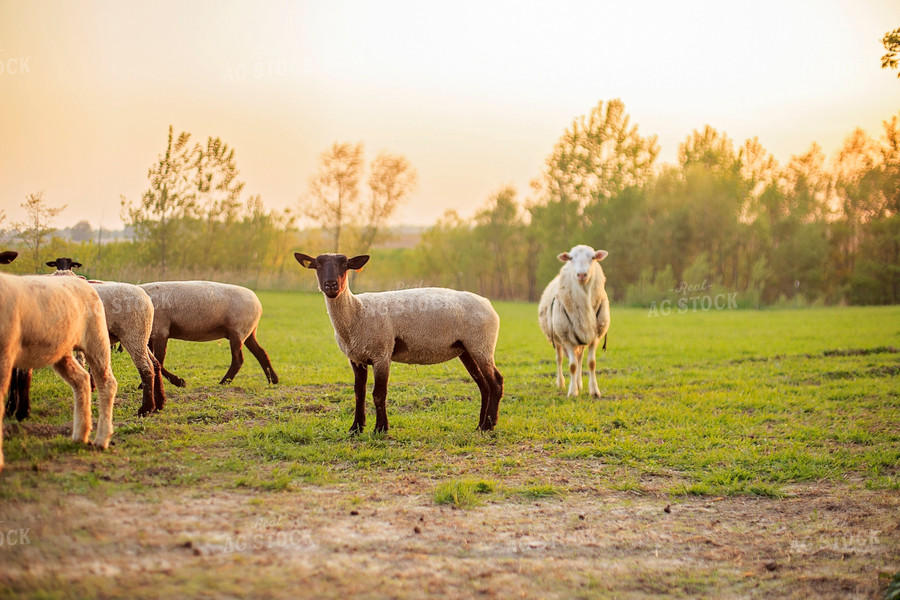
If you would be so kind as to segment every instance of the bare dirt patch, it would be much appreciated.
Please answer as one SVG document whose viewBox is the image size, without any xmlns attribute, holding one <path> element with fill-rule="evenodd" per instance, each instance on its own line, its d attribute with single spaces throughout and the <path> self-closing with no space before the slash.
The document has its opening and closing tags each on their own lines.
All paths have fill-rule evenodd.
<svg viewBox="0 0 900 600">
<path fill-rule="evenodd" d="M 673 597 L 877 597 L 887 582 L 885 575 L 900 570 L 900 497 L 895 493 L 812 486 L 796 488 L 786 500 L 747 497 L 679 499 L 660 495 L 581 491 L 537 502 L 501 496 L 468 511 L 435 505 L 430 494 L 435 482 L 401 476 L 378 486 L 301 487 L 285 493 L 219 492 L 171 486 L 141 494 L 130 491 L 103 498 L 71 496 L 51 501 L 6 501 L 0 507 L 1 528 L 26 532 L 26 543 L 0 546 L 0 591 L 9 596 L 32 596 L 41 591 L 66 590 L 76 596 L 167 597 L 176 592 L 201 597 L 465 597 L 636 597 L 658 595 Z"/>
</svg>

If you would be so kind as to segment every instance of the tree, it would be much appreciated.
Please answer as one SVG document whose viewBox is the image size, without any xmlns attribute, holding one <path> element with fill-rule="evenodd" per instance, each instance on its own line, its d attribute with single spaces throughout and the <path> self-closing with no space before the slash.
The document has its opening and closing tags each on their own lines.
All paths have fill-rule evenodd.
<svg viewBox="0 0 900 600">
<path fill-rule="evenodd" d="M 536 281 L 549 281 L 559 268 L 556 256 L 561 250 L 571 248 L 583 233 L 587 224 L 584 211 L 587 206 L 598 203 L 602 204 L 626 188 L 643 185 L 652 177 L 654 163 L 659 153 L 656 136 L 642 137 L 636 125 L 632 125 L 622 100 L 615 99 L 605 103 L 601 100 L 589 113 L 574 120 L 557 142 L 546 161 L 543 176 L 533 185 L 539 194 L 538 200 L 530 203 L 528 208 L 531 218 L 537 256 L 531 267 L 537 270 L 532 278 Z"/>
<path fill-rule="evenodd" d="M 406 199 L 415 187 L 417 180 L 417 173 L 405 157 L 381 151 L 371 163 L 368 184 L 370 192 L 369 202 L 364 208 L 365 221 L 362 227 L 358 252 L 366 253 L 375 241 L 380 229 Z"/>
<path fill-rule="evenodd" d="M 881 148 L 881 188 L 884 195 L 884 208 L 887 215 L 894 216 L 900 214 L 900 118 L 899 114 L 894 116 L 888 121 L 884 121 L 883 126 L 885 131 Z"/>
<path fill-rule="evenodd" d="M 51 224 L 52 220 L 67 206 L 57 207 L 50 207 L 46 205 L 42 191 L 28 195 L 26 201 L 20 205 L 26 210 L 26 221 L 13 223 L 12 228 L 17 232 L 16 236 L 30 252 L 34 273 L 40 273 L 45 260 L 41 257 L 41 250 L 56 230 Z"/>
<path fill-rule="evenodd" d="M 885 34 L 882 40 L 882 43 L 887 52 L 882 58 L 882 68 L 895 69 L 898 67 L 898 63 L 897 54 L 900 53 L 900 27 Z M 898 72 L 898 78 L 900 78 L 900 72 Z"/>
<path fill-rule="evenodd" d="M 209 137 L 205 149 L 197 145 L 193 151 L 194 157 L 193 168 L 196 172 L 194 180 L 199 198 L 203 199 L 203 204 L 200 208 L 208 219 L 233 222 L 240 207 L 240 196 L 246 184 L 236 178 L 239 173 L 235 157 L 235 151 L 219 138 Z"/>
<path fill-rule="evenodd" d="M 358 186 L 362 170 L 363 144 L 335 143 L 331 148 L 321 154 L 318 172 L 309 179 L 309 193 L 306 203 L 301 206 L 301 212 L 313 221 L 333 233 L 333 252 L 340 252 L 342 232 L 347 225 L 353 222 L 357 215 L 359 190 Z"/>
<path fill-rule="evenodd" d="M 164 277 L 169 262 L 171 250 L 186 217 L 194 216 L 197 210 L 196 185 L 191 185 L 189 171 L 196 158 L 195 148 L 189 146 L 191 134 L 182 131 L 175 139 L 173 128 L 170 124 L 166 152 L 159 156 L 157 163 L 147 171 L 150 186 L 144 193 L 140 202 L 136 204 L 129 202 L 123 197 L 121 202 L 123 221 L 134 228 L 137 239 L 149 245 L 150 258 L 160 266 Z"/>
<path fill-rule="evenodd" d="M 560 138 L 547 162 L 544 177 L 546 188 L 551 198 L 577 201 L 582 207 L 593 201 L 603 201 L 627 187 L 641 185 L 653 175 L 653 164 L 660 152 L 656 136 L 640 137 L 637 125 L 632 126 L 622 100 L 614 99 L 605 104 L 601 100 L 589 114 L 576 119 Z"/>
<path fill-rule="evenodd" d="M 482 251 L 483 259 L 479 261 L 483 281 L 479 287 L 481 292 L 493 297 L 508 299 L 515 297 L 514 280 L 524 272 L 525 262 L 518 259 L 528 257 L 522 242 L 522 224 L 519 205 L 516 201 L 516 189 L 511 186 L 506 186 L 490 197 L 486 206 L 475 215 L 474 240 Z"/>
<path fill-rule="evenodd" d="M 89 222 L 86 220 L 81 220 L 69 229 L 72 241 L 79 242 L 91 240 L 93 232 Z"/>
</svg>

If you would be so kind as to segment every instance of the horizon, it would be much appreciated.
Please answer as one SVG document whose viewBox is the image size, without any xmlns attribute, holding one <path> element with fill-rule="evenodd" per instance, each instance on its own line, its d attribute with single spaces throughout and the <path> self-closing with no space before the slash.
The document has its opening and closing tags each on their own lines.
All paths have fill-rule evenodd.
<svg viewBox="0 0 900 600">
<path fill-rule="evenodd" d="M 817 142 L 829 160 L 857 126 L 876 140 L 882 136 L 881 123 L 899 112 L 900 88 L 896 71 L 880 69 L 882 35 L 900 24 L 900 3 L 879 0 L 865 3 L 767 2 L 739 9 L 712 2 L 631 4 L 566 2 L 552 7 L 506 3 L 478 4 L 353 3 L 195 4 L 19 3 L 0 1 L 0 60 L 4 65 L 0 87 L 7 109 L 0 114 L 4 143 L 0 149 L 0 201 L 9 225 L 24 218 L 20 205 L 28 194 L 43 190 L 48 206 L 68 206 L 53 222 L 60 229 L 86 219 L 94 229 L 121 230 L 119 196 L 136 201 L 147 187 L 146 172 L 164 150 L 168 126 L 191 133 L 196 142 L 217 136 L 234 148 L 246 197 L 259 194 L 268 210 L 294 209 L 316 167 L 319 154 L 335 141 L 363 142 L 367 164 L 382 149 L 406 156 L 418 172 L 420 184 L 390 224 L 429 227 L 450 207 L 467 219 L 499 189 L 512 184 L 523 202 L 558 139 L 575 118 L 588 113 L 598 102 L 619 98 L 642 136 L 657 135 L 661 150 L 657 165 L 676 162 L 679 143 L 708 124 L 738 145 L 754 136 L 782 165 Z"/>
</svg>

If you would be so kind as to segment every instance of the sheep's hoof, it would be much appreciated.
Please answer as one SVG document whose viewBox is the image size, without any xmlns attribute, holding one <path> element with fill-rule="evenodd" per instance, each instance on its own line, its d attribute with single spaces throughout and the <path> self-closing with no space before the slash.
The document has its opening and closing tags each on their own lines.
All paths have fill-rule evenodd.
<svg viewBox="0 0 900 600">
<path fill-rule="evenodd" d="M 229 378 L 224 378 L 218 383 L 221 385 L 227 385 L 231 384 L 233 380 Z"/>
<path fill-rule="evenodd" d="M 493 430 L 495 425 L 494 420 L 492 416 L 488 415 L 478 424 L 478 429 L 484 432 Z"/>
<path fill-rule="evenodd" d="M 171 383 L 177 387 L 181 388 L 186 387 L 186 380 L 182 378 L 178 377 L 176 377 L 171 380 Z"/>
<path fill-rule="evenodd" d="M 358 423 L 354 423 L 349 430 L 349 434 L 352 436 L 356 436 L 362 433 L 363 429 L 364 429 L 364 425 Z"/>
</svg>

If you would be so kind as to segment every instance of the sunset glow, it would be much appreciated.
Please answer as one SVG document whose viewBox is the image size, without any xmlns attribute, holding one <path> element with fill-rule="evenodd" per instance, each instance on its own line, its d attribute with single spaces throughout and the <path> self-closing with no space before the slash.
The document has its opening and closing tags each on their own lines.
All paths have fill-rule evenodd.
<svg viewBox="0 0 900 600">
<path fill-rule="evenodd" d="M 588 2 L 524 3 L 316 2 L 250 3 L 0 2 L 0 99 L 0 205 L 10 221 L 20 219 L 25 195 L 42 189 L 49 205 L 68 205 L 55 225 L 63 227 L 85 218 L 95 227 L 120 228 L 119 197 L 138 198 L 147 185 L 147 170 L 164 148 L 167 126 L 191 132 L 197 140 L 216 135 L 235 147 L 245 189 L 273 209 L 296 206 L 320 152 L 336 141 L 363 142 L 368 161 L 381 149 L 405 155 L 419 172 L 419 186 L 395 222 L 429 225 L 450 206 L 469 217 L 499 187 L 513 183 L 523 199 L 557 138 L 573 119 L 588 112 L 598 101 L 620 98 L 644 135 L 658 134 L 663 162 L 675 162 L 678 146 L 692 131 L 709 124 L 739 143 L 754 135 L 781 163 L 818 141 L 829 157 L 856 126 L 879 138 L 883 121 L 900 111 L 900 83 L 894 73 L 880 69 L 881 36 L 900 24 L 900 2 L 885 0 L 868 2 L 760 2 L 749 5 L 715 2 Z"/>
</svg>

